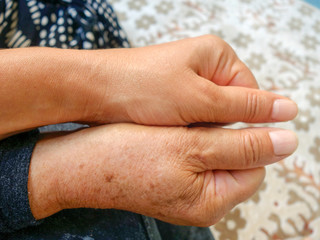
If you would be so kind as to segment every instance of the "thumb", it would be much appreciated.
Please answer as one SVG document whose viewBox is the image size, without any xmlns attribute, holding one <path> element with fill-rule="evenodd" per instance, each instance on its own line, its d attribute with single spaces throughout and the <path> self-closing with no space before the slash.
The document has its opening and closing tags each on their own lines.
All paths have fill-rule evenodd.
<svg viewBox="0 0 320 240">
<path fill-rule="evenodd" d="M 213 225 L 219 221 L 226 214 L 234 207 L 238 204 L 246 200 L 256 192 L 261 184 L 265 176 L 265 168 L 254 168 L 256 169 L 240 170 L 234 170 L 230 171 L 224 170 L 217 170 L 208 172 L 207 176 L 206 186 L 203 190 L 204 195 L 202 199 L 204 200 L 201 205 L 203 213 L 205 213 L 198 222 L 197 225 L 200 226 L 205 227 Z M 198 208 L 196 211 L 199 212 Z"/>
<path fill-rule="evenodd" d="M 256 89 L 241 87 L 211 85 L 207 96 L 210 100 L 206 101 L 206 106 L 199 105 L 199 110 L 203 119 L 199 119 L 200 121 L 207 122 L 221 122 L 225 123 L 232 122 L 241 122 L 254 123 L 271 122 L 288 121 L 294 119 L 298 112 L 298 109 L 296 103 L 289 99 L 279 95 L 269 92 Z"/>
<path fill-rule="evenodd" d="M 195 71 L 199 76 L 211 81 L 217 85 L 224 86 L 238 86 L 259 89 L 258 84 L 254 76 L 250 70 L 245 63 L 240 60 L 235 52 L 231 46 L 222 39 L 216 36 L 211 35 L 208 35 L 193 39 L 202 43 L 197 46 L 201 46 L 199 51 L 197 52 L 197 56 L 196 61 L 194 65 L 197 66 Z"/>
<path fill-rule="evenodd" d="M 221 205 L 223 207 L 227 208 L 226 211 L 230 210 L 236 205 L 246 200 L 250 197 L 256 192 L 263 181 L 265 174 L 265 168 L 257 168 L 253 169 L 243 170 L 221 171 L 214 171 L 215 185 L 215 200 L 215 204 Z"/>
</svg>

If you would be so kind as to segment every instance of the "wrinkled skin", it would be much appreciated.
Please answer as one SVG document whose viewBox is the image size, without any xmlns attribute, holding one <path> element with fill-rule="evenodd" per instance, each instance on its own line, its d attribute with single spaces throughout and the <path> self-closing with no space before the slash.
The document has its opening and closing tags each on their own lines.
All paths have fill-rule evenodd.
<svg viewBox="0 0 320 240">
<path fill-rule="evenodd" d="M 143 214 L 176 224 L 207 226 L 214 224 L 225 214 L 237 204 L 251 196 L 259 186 L 265 175 L 264 165 L 274 163 L 288 155 L 275 156 L 268 133 L 277 129 L 252 129 L 234 130 L 218 128 L 204 129 L 206 128 L 162 127 L 150 127 L 131 124 L 116 124 L 86 129 L 69 135 L 45 139 L 38 144 L 35 151 L 31 167 L 34 172 L 43 172 L 35 177 L 30 176 L 29 188 L 38 183 L 32 179 L 42 179 L 47 182 L 46 188 L 52 188 L 55 194 L 51 199 L 59 199 L 55 211 L 67 208 L 90 207 L 123 209 Z M 38 167 L 41 171 L 35 171 Z"/>
<path fill-rule="evenodd" d="M 62 133 L 45 136 L 37 144 L 32 157 L 28 185 L 30 205 L 33 215 L 39 220 L 63 209 L 84 207 L 99 208 L 113 208 L 127 210 L 143 214 L 176 224 L 207 226 L 214 224 L 238 203 L 247 199 L 257 190 L 265 175 L 264 166 L 280 160 L 291 154 L 297 146 L 297 140 L 293 133 L 278 129 L 260 128 L 233 130 L 222 128 L 188 128 L 189 123 L 230 123 L 239 121 L 260 123 L 265 122 L 287 121 L 293 119 L 297 113 L 297 107 L 295 103 L 284 97 L 257 89 L 257 83 L 250 71 L 237 57 L 232 49 L 222 40 L 213 36 L 205 36 L 159 45 L 134 49 L 120 49 L 91 51 L 85 52 L 85 59 L 90 65 L 90 70 L 85 73 L 89 84 L 82 88 L 78 86 L 74 99 L 80 98 L 85 100 L 77 120 L 95 125 L 113 123 L 108 125 L 94 127 L 71 133 Z"/>
</svg>

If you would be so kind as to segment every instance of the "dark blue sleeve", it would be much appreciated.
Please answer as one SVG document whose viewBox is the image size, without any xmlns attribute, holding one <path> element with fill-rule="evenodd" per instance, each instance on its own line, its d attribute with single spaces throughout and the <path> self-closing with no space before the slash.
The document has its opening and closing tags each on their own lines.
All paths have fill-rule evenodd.
<svg viewBox="0 0 320 240">
<path fill-rule="evenodd" d="M 30 209 L 28 197 L 28 191 L 27 187 L 28 179 L 29 166 L 33 149 L 38 139 L 39 133 L 38 129 L 31 131 L 19 134 L 0 141 L 0 233 L 14 231 L 30 225 L 36 225 L 37 223 L 32 214 Z"/>
</svg>

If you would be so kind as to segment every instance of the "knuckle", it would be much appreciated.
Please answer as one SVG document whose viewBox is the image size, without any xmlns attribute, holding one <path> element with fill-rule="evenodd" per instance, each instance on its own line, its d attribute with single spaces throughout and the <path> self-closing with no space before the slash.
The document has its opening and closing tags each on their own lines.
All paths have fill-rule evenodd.
<svg viewBox="0 0 320 240">
<path fill-rule="evenodd" d="M 245 106 L 244 116 L 245 114 L 244 119 L 248 122 L 254 122 L 259 118 L 260 112 L 259 113 L 260 105 L 259 98 L 258 94 L 253 92 L 249 92 L 247 95 L 246 108 Z"/>
<path fill-rule="evenodd" d="M 216 47 L 221 48 L 228 48 L 229 46 L 224 40 L 219 37 L 215 35 L 209 34 L 202 36 L 201 38 L 204 44 L 208 44 L 207 45 Z"/>
<path fill-rule="evenodd" d="M 207 82 L 205 82 L 197 85 L 202 85 L 197 89 L 199 94 L 198 94 L 193 98 L 197 101 L 194 101 L 199 105 L 195 106 L 199 111 L 199 114 L 193 114 L 194 116 L 192 120 L 194 121 L 192 122 L 215 122 L 218 114 L 217 111 L 217 103 L 219 103 L 223 97 L 221 93 L 220 88 L 212 84 L 207 84 Z"/>
<path fill-rule="evenodd" d="M 178 132 L 173 131 L 173 133 L 170 138 L 166 137 L 163 139 L 168 138 L 162 143 L 164 143 L 164 147 L 166 152 L 169 157 L 176 159 L 180 159 L 182 158 L 185 151 L 186 151 L 186 147 L 188 140 L 187 134 L 186 133 L 183 128 L 180 128 Z"/>
<path fill-rule="evenodd" d="M 243 148 L 242 152 L 242 156 L 244 160 L 244 164 L 246 164 L 246 166 L 250 166 L 252 167 L 257 166 L 259 161 L 261 157 L 262 148 L 262 144 L 261 140 L 255 133 L 251 132 L 247 132 L 243 134 L 242 135 L 242 148 Z"/>
<path fill-rule="evenodd" d="M 212 34 L 205 34 L 207 35 L 203 35 L 201 38 L 204 40 L 212 42 L 210 41 L 216 41 L 217 39 L 221 39 L 220 38 Z"/>
<path fill-rule="evenodd" d="M 187 133 L 188 133 L 186 139 L 188 139 L 184 141 L 184 160 L 188 165 L 193 167 L 200 168 L 199 171 L 206 168 L 205 166 L 206 158 L 206 151 L 204 151 L 205 147 L 204 141 L 203 140 L 201 136 L 203 135 L 202 131 L 199 127 L 199 129 L 189 129 Z"/>
</svg>

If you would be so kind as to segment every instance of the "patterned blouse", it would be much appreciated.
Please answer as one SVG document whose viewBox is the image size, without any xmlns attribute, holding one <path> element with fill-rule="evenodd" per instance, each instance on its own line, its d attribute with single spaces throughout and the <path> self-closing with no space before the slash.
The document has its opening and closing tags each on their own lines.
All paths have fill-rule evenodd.
<svg viewBox="0 0 320 240">
<path fill-rule="evenodd" d="M 34 46 L 87 49 L 106 48 L 129 47 L 129 43 L 124 32 L 120 27 L 115 14 L 111 6 L 104 0 L 90 0 L 86 1 L 82 0 L 0 0 L 0 48 L 13 48 Z"/>
</svg>

